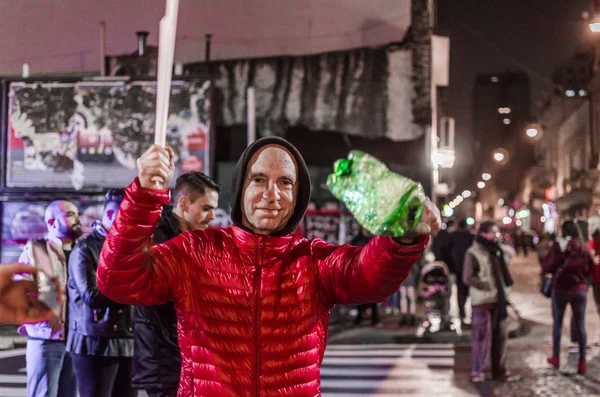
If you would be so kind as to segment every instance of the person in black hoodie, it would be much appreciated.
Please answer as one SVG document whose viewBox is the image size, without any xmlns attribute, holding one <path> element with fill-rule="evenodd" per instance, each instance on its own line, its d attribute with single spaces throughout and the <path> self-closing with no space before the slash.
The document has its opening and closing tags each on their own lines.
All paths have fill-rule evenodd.
<svg viewBox="0 0 600 397">
<path fill-rule="evenodd" d="M 79 241 L 75 246 L 69 258 L 68 267 L 69 329 L 66 348 L 71 355 L 80 397 L 132 397 L 136 394 L 131 385 L 131 358 L 133 354 L 131 311 L 130 306 L 117 303 L 109 299 L 99 292 L 96 277 L 99 255 L 107 235 L 112 226 L 125 194 L 124 189 L 112 189 L 105 195 L 103 218 L 93 224 L 93 232 Z"/>
<path fill-rule="evenodd" d="M 153 306 L 135 306 L 133 311 L 135 328 L 134 338 L 133 385 L 136 389 L 146 390 L 149 397 L 176 397 L 180 378 L 181 360 L 177 336 L 177 318 L 173 302 L 171 302 L 163 305 Z M 157 244 L 167 241 L 188 230 L 204 230 L 215 217 L 214 212 L 218 204 L 219 185 L 202 172 L 188 172 L 177 179 L 174 191 L 174 206 L 164 206 L 152 243 Z"/>
</svg>

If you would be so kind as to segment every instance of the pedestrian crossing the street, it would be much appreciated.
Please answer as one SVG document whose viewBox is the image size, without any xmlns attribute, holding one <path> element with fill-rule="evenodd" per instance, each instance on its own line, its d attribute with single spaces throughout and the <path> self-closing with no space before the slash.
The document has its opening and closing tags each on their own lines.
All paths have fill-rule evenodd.
<svg viewBox="0 0 600 397">
<path fill-rule="evenodd" d="M 455 354 L 453 344 L 376 344 L 374 345 L 331 345 L 327 348 L 321 370 L 321 389 L 323 397 L 410 397 L 450 396 L 454 371 Z M 26 397 L 25 349 L 0 351 L 0 397 Z M 138 397 L 145 397 L 146 393 L 140 393 Z"/>
</svg>

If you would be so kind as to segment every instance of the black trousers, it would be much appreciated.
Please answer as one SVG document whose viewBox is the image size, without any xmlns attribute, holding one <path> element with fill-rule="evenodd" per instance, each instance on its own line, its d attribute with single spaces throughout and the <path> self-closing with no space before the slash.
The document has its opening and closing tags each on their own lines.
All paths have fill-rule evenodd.
<svg viewBox="0 0 600 397">
<path fill-rule="evenodd" d="M 362 323 L 362 319 L 365 311 L 370 307 L 371 307 L 371 319 L 372 325 L 375 325 L 379 323 L 378 307 L 378 303 L 367 303 L 369 304 L 364 304 L 358 305 L 357 310 L 358 308 L 358 313 L 355 322 L 356 325 L 360 325 Z"/>
<path fill-rule="evenodd" d="M 174 388 L 173 390 L 167 391 L 145 390 L 148 395 L 148 397 L 176 397 L 178 389 Z"/>
<path fill-rule="evenodd" d="M 77 380 L 78 388 L 80 397 L 136 397 L 138 392 L 131 387 L 132 359 L 123 357 L 109 357 L 80 355 L 72 354 L 73 367 Z"/>
</svg>

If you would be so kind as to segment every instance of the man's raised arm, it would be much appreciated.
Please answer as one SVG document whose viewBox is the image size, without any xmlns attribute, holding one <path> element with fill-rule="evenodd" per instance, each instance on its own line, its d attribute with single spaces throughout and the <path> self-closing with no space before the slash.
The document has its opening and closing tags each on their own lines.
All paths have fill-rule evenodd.
<svg viewBox="0 0 600 397">
<path fill-rule="evenodd" d="M 379 236 L 374 237 L 365 247 L 337 246 L 327 244 L 321 241 L 315 241 L 312 248 L 313 256 L 317 261 L 319 280 L 324 301 L 331 305 L 338 304 L 378 302 L 395 293 L 427 246 L 429 240 L 428 235 L 437 233 L 441 225 L 439 211 L 428 199 L 422 222 L 416 230 L 421 235 L 411 242 Z"/>
<path fill-rule="evenodd" d="M 176 254 L 183 250 L 181 239 L 153 247 L 151 245 L 151 238 L 156 229 L 163 206 L 170 202 L 170 193 L 168 187 L 173 175 L 172 150 L 154 145 L 137 161 L 139 176 L 126 190 L 126 196 L 122 203 L 115 222 L 108 235 L 100 255 L 97 275 L 98 287 L 101 293 L 113 301 L 124 304 L 149 305 L 162 304 L 172 299 L 173 289 L 173 271 L 176 265 L 175 261 L 184 259 Z M 157 183 L 152 180 L 157 176 L 162 182 Z"/>
</svg>

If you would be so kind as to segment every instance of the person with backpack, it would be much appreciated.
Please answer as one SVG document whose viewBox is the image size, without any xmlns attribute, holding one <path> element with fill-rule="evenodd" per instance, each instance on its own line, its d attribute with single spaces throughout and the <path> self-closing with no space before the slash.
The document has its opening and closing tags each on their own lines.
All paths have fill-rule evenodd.
<svg viewBox="0 0 600 397">
<path fill-rule="evenodd" d="M 586 354 L 587 336 L 585 328 L 585 314 L 587 299 L 587 288 L 588 280 L 592 273 L 594 265 L 594 259 L 591 253 L 581 240 L 581 233 L 577 224 L 573 221 L 565 221 L 561 227 L 562 237 L 553 246 L 544 260 L 543 267 L 545 272 L 553 275 L 552 282 L 553 342 L 553 354 L 548 358 L 547 362 L 557 370 L 560 366 L 560 344 L 562 327 L 564 315 L 567 304 L 571 306 L 573 313 L 579 347 L 579 355 L 578 374 L 585 375 L 587 369 L 586 360 Z"/>
</svg>

